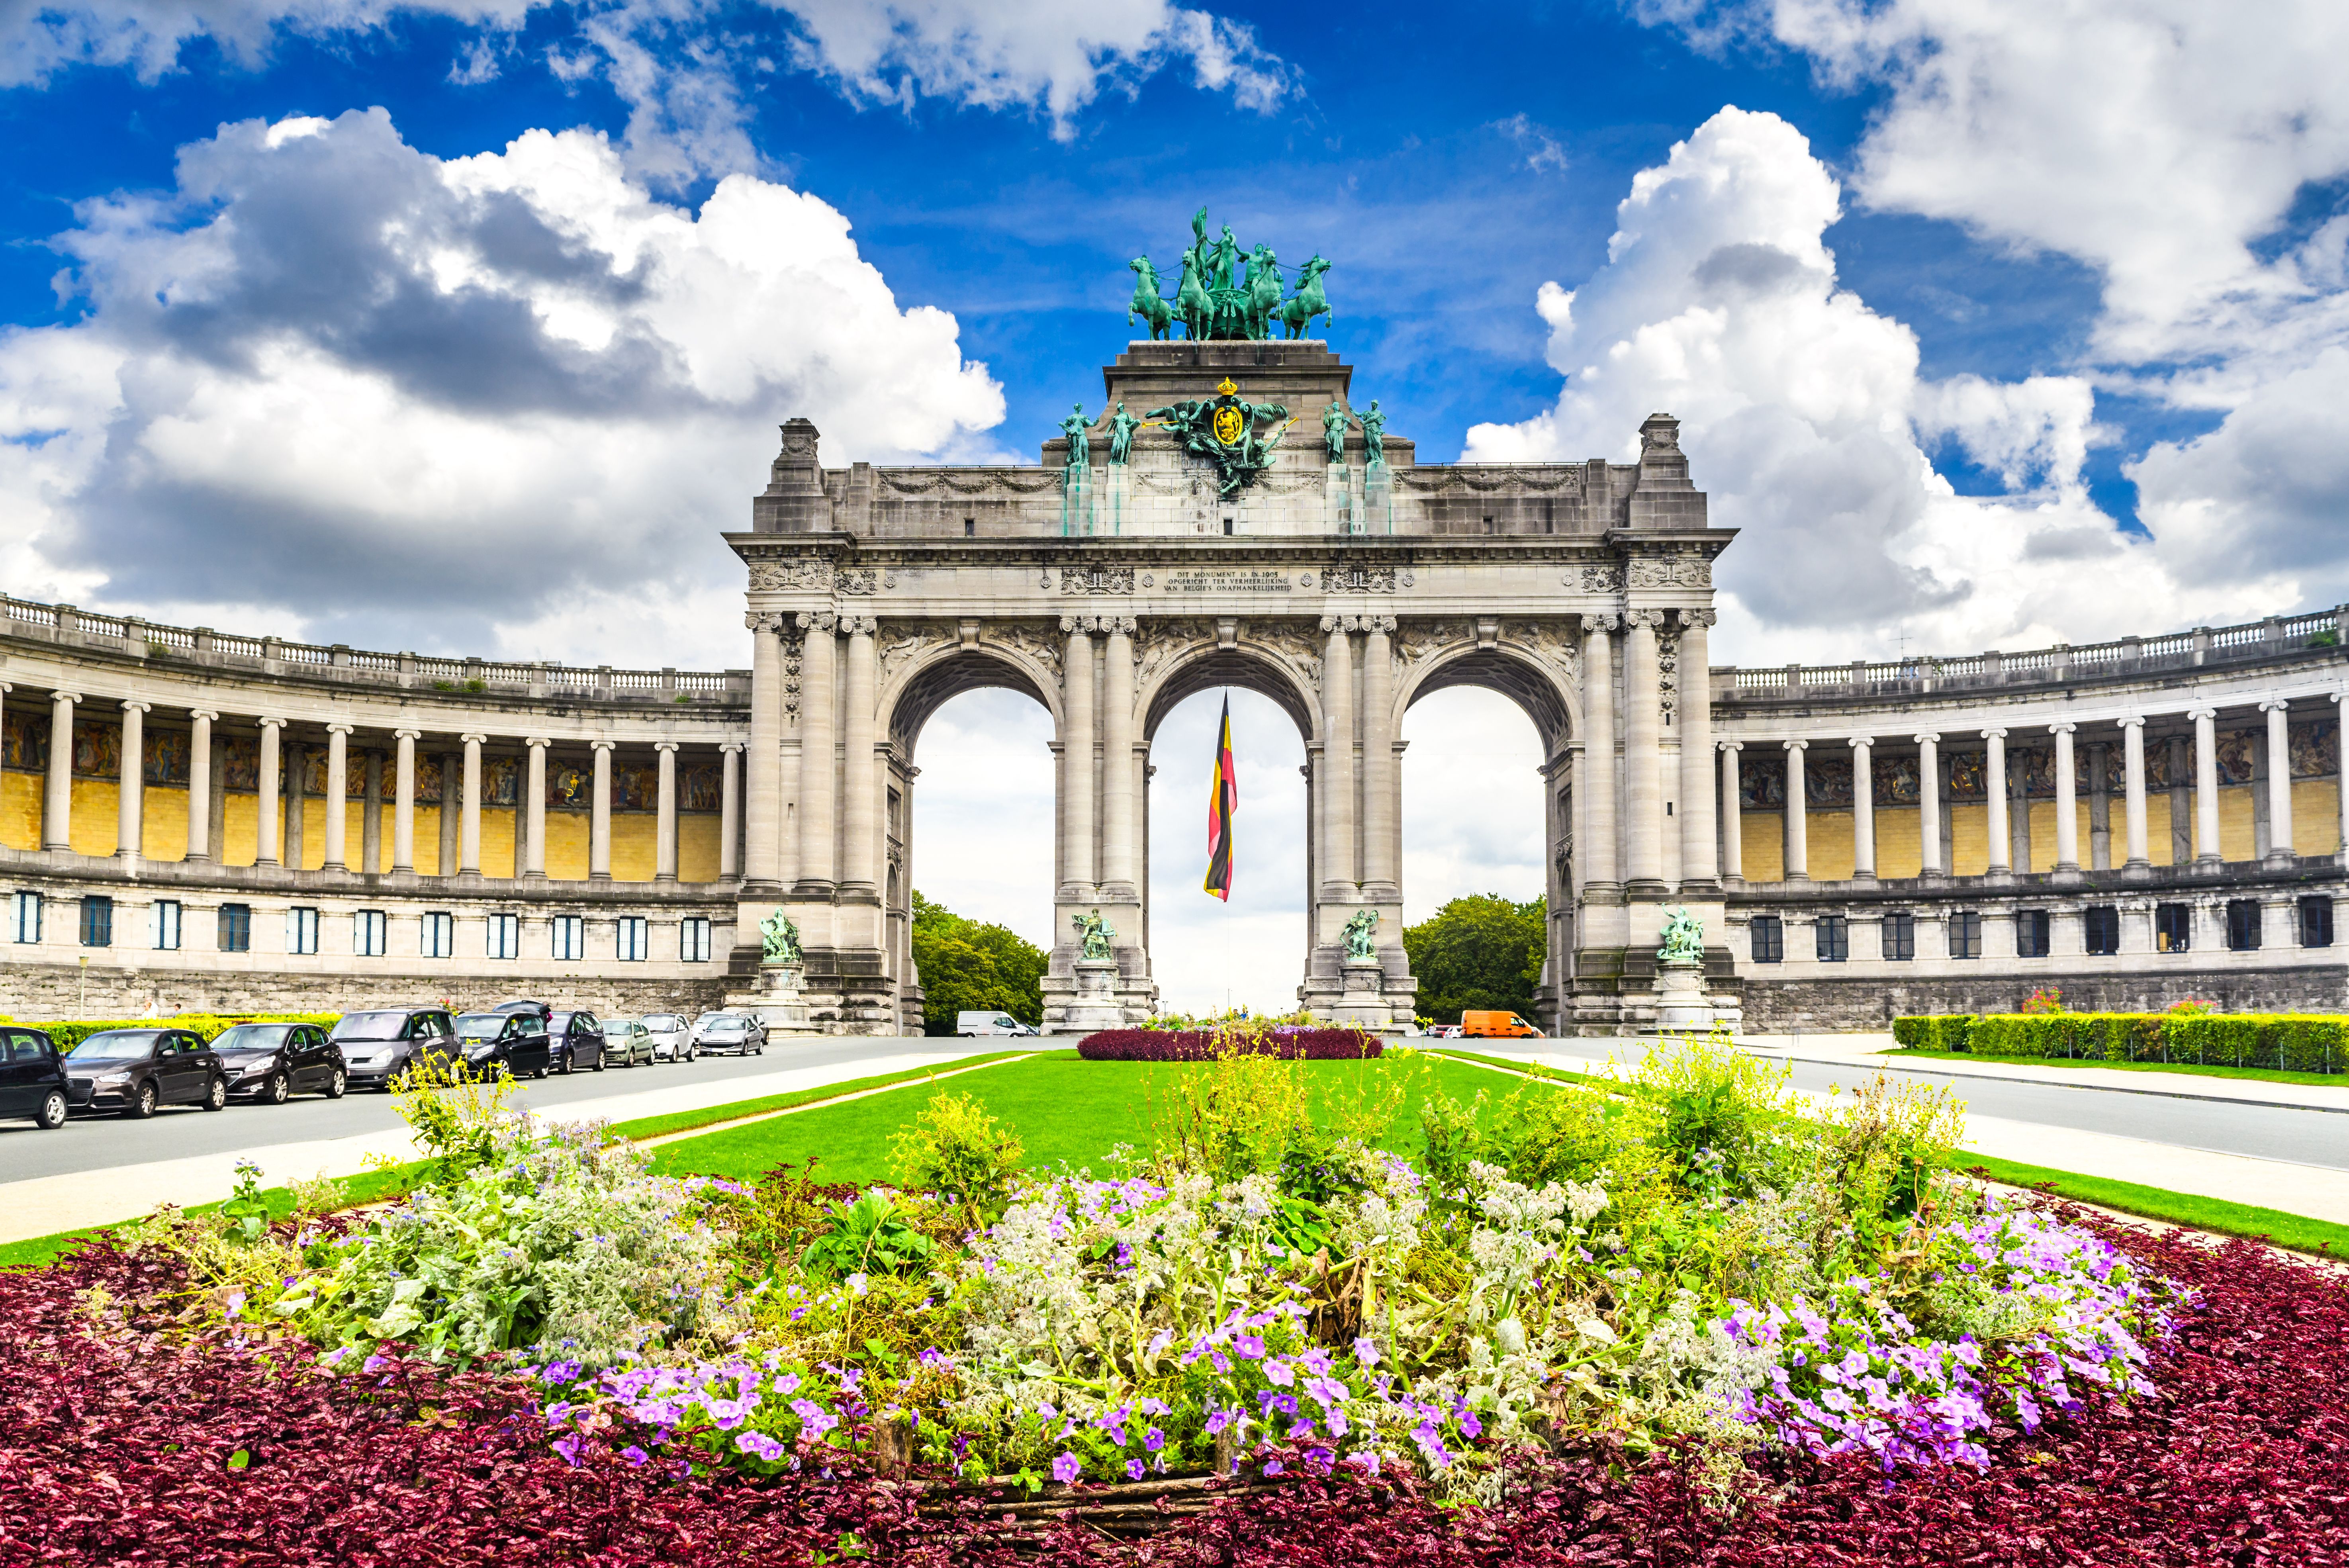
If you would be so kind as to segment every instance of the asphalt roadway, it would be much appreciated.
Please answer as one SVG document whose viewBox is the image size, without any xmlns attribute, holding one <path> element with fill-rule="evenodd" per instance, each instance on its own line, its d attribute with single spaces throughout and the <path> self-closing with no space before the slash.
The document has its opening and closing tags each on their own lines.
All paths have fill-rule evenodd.
<svg viewBox="0 0 2349 1568">
<path fill-rule="evenodd" d="M 397 1130 L 400 1125 L 390 1094 L 355 1090 L 337 1102 L 315 1094 L 297 1097 L 276 1108 L 236 1101 L 216 1114 L 193 1107 L 162 1107 L 150 1120 L 137 1123 L 116 1114 L 76 1115 L 61 1129 L 44 1132 L 28 1120 L 0 1120 L 0 1183 L 193 1156 L 230 1154 L 295 1140 L 330 1139 Z M 519 1084 L 509 1103 L 539 1111 L 556 1111 L 567 1104 L 671 1086 L 759 1078 L 782 1068 L 839 1067 L 839 1078 L 858 1078 L 857 1063 L 874 1057 L 927 1053 L 948 1057 L 987 1049 L 994 1042 L 919 1037 L 909 1039 L 844 1038 L 771 1043 L 762 1056 L 703 1056 L 689 1064 L 670 1062 L 549 1078 Z M 745 1087 L 744 1099 L 771 1091 L 756 1085 Z M 999 1045 L 1017 1048 L 1022 1041 L 1006 1039 Z"/>
</svg>

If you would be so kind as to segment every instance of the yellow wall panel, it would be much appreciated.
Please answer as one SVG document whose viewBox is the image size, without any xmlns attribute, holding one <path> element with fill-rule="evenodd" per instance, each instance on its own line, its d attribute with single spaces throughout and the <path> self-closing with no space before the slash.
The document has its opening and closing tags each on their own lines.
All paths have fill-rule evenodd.
<svg viewBox="0 0 2349 1568">
<path fill-rule="evenodd" d="M 1978 875 L 1985 873 L 1988 868 L 1988 805 L 1984 803 L 1952 804 L 1948 810 L 1951 834 L 1951 873 L 1958 875 Z"/>
<path fill-rule="evenodd" d="M 1780 812 L 1744 811 L 1741 816 L 1743 876 L 1748 882 L 1776 882 L 1782 880 L 1784 865 L 1783 820 Z"/>
<path fill-rule="evenodd" d="M 2147 860 L 2152 866 L 2166 866 L 2174 862 L 2168 794 L 2165 793 L 2148 795 L 2147 805 Z M 2116 864 L 2125 864 L 2127 857 L 2126 816 L 2126 797 L 2116 797 L 2114 803 L 2115 821 L 2115 860 Z"/>
<path fill-rule="evenodd" d="M 612 818 L 612 876 L 615 882 L 650 882 L 656 874 L 657 816 L 644 813 L 614 814 Z"/>
<path fill-rule="evenodd" d="M 185 788 L 149 787 L 144 790 L 141 841 L 141 855 L 148 860 L 173 861 L 184 859 L 190 795 Z"/>
<path fill-rule="evenodd" d="M 419 805 L 414 810 L 414 871 L 420 875 L 441 875 L 440 857 L 440 808 L 436 805 Z"/>
<path fill-rule="evenodd" d="M 40 830 L 46 780 L 37 774 L 7 772 L 0 775 L 0 843 L 15 849 L 37 850 L 40 846 Z"/>
<path fill-rule="evenodd" d="M 2292 788 L 2294 850 L 2302 855 L 2336 854 L 2342 848 L 2338 808 L 2338 788 L 2335 781 L 2320 779 L 2295 782 Z"/>
<path fill-rule="evenodd" d="M 547 875 L 554 880 L 585 881 L 588 877 L 591 827 L 590 814 L 580 811 L 559 811 L 551 810 L 546 813 L 545 825 L 547 842 Z"/>
<path fill-rule="evenodd" d="M 2219 791 L 2220 849 L 2222 859 L 2230 861 L 2251 861 L 2256 858 L 2253 816 L 2254 811 L 2252 786 L 2221 787 Z M 2197 840 L 2198 855 L 2204 849 Z"/>
<path fill-rule="evenodd" d="M 1825 812 L 1816 811 L 1806 814 L 1807 872 L 1814 881 L 1848 880 L 1853 873 L 1856 856 L 1855 816 L 1849 811 Z"/>
<path fill-rule="evenodd" d="M 1921 811 L 1917 808 L 1878 808 L 1875 814 L 1877 874 L 1881 878 L 1913 878 L 1922 873 Z"/>
<path fill-rule="evenodd" d="M 231 793 L 224 797 L 221 842 L 216 848 L 217 858 L 222 865 L 252 865 L 256 858 L 257 796 Z"/>
<path fill-rule="evenodd" d="M 679 879 L 685 882 L 711 882 L 719 878 L 722 817 L 713 814 L 698 813 L 679 816 Z"/>
<path fill-rule="evenodd" d="M 485 808 L 481 811 L 481 868 L 483 874 L 492 877 L 518 877 L 521 869 L 515 858 L 517 810 L 511 808 Z"/>
<path fill-rule="evenodd" d="M 87 855 L 109 856 L 117 851 L 119 792 L 118 784 L 109 780 L 74 779 L 71 783 L 70 841 L 75 851 Z"/>
</svg>

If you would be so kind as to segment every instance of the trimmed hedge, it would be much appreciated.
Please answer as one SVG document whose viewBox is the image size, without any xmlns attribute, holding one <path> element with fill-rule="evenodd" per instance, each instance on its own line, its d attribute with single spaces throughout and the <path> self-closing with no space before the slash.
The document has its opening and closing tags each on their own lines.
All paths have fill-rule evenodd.
<svg viewBox="0 0 2349 1568">
<path fill-rule="evenodd" d="M 39 1022 L 35 1020 L 7 1019 L 46 1031 L 59 1048 L 69 1053 L 92 1034 L 110 1029 L 136 1027 L 169 1027 L 191 1030 L 208 1042 L 235 1025 L 252 1022 L 308 1023 L 330 1026 L 343 1015 L 335 1012 L 243 1014 L 228 1016 L 190 1014 L 166 1018 L 134 1018 Z"/>
<path fill-rule="evenodd" d="M 1383 1040 L 1356 1028 L 1278 1028 L 1266 1035 L 1194 1030 L 1112 1029 L 1086 1036 L 1077 1047 L 1081 1057 L 1087 1060 L 1189 1062 L 1214 1060 L 1222 1051 L 1236 1050 L 1242 1054 L 1272 1056 L 1281 1059 L 1339 1060 L 1374 1058 L 1382 1055 Z"/>
<path fill-rule="evenodd" d="M 1910 1016 L 1896 1020 L 1893 1033 L 1899 1045 L 1993 1057 L 2051 1057 L 2066 1059 L 2212 1065 L 2329 1074 L 2349 1072 L 2349 1016 L 2312 1015 L 2191 1015 L 2122 1013 L 2063 1013 L 2059 1014 Z"/>
</svg>

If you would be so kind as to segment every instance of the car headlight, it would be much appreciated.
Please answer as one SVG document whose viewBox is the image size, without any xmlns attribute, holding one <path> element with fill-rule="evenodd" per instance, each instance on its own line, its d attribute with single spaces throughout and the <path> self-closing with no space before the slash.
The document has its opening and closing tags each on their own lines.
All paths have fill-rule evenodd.
<svg viewBox="0 0 2349 1568">
<path fill-rule="evenodd" d="M 468 1044 L 464 1048 L 464 1054 L 470 1059 L 477 1059 L 493 1053 L 496 1048 L 497 1041 L 481 1041 Z"/>
<path fill-rule="evenodd" d="M 126 1071 L 109 1074 L 98 1077 L 96 1080 L 96 1086 L 100 1088 L 119 1087 L 128 1082 L 130 1074 Z"/>
</svg>

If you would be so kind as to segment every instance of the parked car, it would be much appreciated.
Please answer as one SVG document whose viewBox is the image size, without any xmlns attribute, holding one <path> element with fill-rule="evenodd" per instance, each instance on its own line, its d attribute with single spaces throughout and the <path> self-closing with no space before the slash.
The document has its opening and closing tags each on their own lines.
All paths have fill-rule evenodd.
<svg viewBox="0 0 2349 1568">
<path fill-rule="evenodd" d="M 1037 1030 L 1017 1020 L 1008 1014 L 997 1011 L 959 1011 L 957 1015 L 957 1034 L 958 1037 L 1032 1037 L 1037 1035 Z"/>
<path fill-rule="evenodd" d="M 639 1021 L 648 1032 L 654 1050 L 654 1060 L 695 1060 L 698 1053 L 690 1037 L 691 1026 L 680 1016 L 670 1014 L 645 1015 Z"/>
<path fill-rule="evenodd" d="M 655 1061 L 653 1039 L 649 1029 L 639 1019 L 602 1019 L 603 1038 L 605 1049 L 615 1065 L 629 1068 L 639 1064 L 650 1065 Z"/>
<path fill-rule="evenodd" d="M 0 1026 L 0 1118 L 29 1117 L 44 1130 L 53 1130 L 66 1123 L 70 1104 L 70 1085 L 63 1062 L 46 1031 L 22 1026 Z"/>
<path fill-rule="evenodd" d="M 511 1014 L 492 1012 L 460 1014 L 454 1021 L 463 1060 L 469 1071 L 486 1076 L 502 1068 L 514 1078 L 547 1077 L 552 1066 L 551 1042 L 543 1022 L 533 1013 Z"/>
<path fill-rule="evenodd" d="M 349 1082 L 341 1047 L 332 1041 L 325 1028 L 311 1024 L 253 1023 L 233 1026 L 211 1042 L 229 1078 L 231 1098 L 250 1098 L 264 1103 L 282 1104 L 294 1093 L 317 1092 L 330 1099 L 341 1099 Z"/>
<path fill-rule="evenodd" d="M 764 1024 L 755 1015 L 740 1013 L 717 1013 L 707 1015 L 696 1024 L 690 1042 L 699 1052 L 712 1054 L 732 1053 L 741 1055 L 762 1054 L 765 1038 Z"/>
<path fill-rule="evenodd" d="M 1461 1025 L 1436 1025 L 1427 1031 L 1428 1038 L 1459 1038 L 1462 1033 Z"/>
<path fill-rule="evenodd" d="M 328 1032 L 329 1042 L 340 1050 L 349 1086 L 363 1088 L 388 1088 L 392 1079 L 421 1051 L 446 1062 L 459 1057 L 459 1037 L 452 1016 L 444 1008 L 430 1006 L 354 1011 L 342 1016 Z"/>
<path fill-rule="evenodd" d="M 1464 1013 L 1458 1037 L 1545 1037 L 1541 1029 L 1511 1012 L 1494 1010 L 1468 1010 Z"/>
<path fill-rule="evenodd" d="M 119 1111 L 136 1119 L 150 1117 L 160 1105 L 192 1104 L 215 1111 L 226 1105 L 228 1080 L 218 1057 L 202 1039 L 191 1031 L 168 1028 L 119 1028 L 88 1035 L 67 1057 L 68 1097 L 73 1109 Z"/>
<path fill-rule="evenodd" d="M 556 1012 L 545 1020 L 554 1070 L 568 1074 L 585 1068 L 599 1072 L 605 1068 L 605 1040 L 600 1023 L 593 1014 L 583 1010 Z"/>
</svg>

